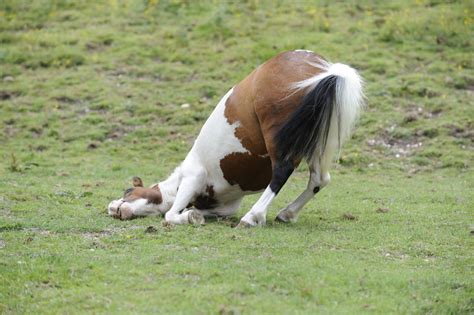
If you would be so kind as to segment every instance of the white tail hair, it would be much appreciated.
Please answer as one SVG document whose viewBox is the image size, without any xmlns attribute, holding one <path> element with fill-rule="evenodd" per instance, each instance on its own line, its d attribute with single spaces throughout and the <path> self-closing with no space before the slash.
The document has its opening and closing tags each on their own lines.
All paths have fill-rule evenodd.
<svg viewBox="0 0 474 315">
<path fill-rule="evenodd" d="M 279 136 L 282 140 L 284 132 L 291 139 L 290 133 L 300 133 L 300 136 L 293 136 L 296 144 L 303 136 L 307 138 L 308 143 L 299 146 L 304 148 L 300 149 L 293 147 L 295 152 L 291 149 L 286 149 L 291 153 L 285 153 L 288 159 L 290 154 L 303 153 L 307 158 L 312 159 L 317 156 L 323 162 L 330 163 L 334 158 L 338 158 L 342 145 L 351 135 L 354 126 L 364 106 L 364 96 L 362 90 L 363 81 L 356 70 L 347 65 L 339 63 L 332 64 L 323 60 L 317 63 L 309 63 L 313 66 L 322 70 L 322 72 L 310 78 L 294 83 L 290 86 L 294 91 L 303 90 L 307 91 L 307 96 L 311 93 L 320 93 L 315 97 L 323 97 L 323 100 L 333 98 L 332 104 L 324 105 L 314 104 L 304 104 L 301 106 L 321 106 L 320 111 L 317 115 L 324 115 L 317 119 L 317 125 L 312 131 L 303 131 L 301 127 L 294 127 L 300 120 L 303 124 L 309 121 L 302 110 L 294 116 L 288 124 L 281 131 Z M 334 82 L 332 95 L 329 90 L 331 85 L 328 80 Z M 312 153 L 308 152 L 309 148 L 313 149 Z M 312 154 L 312 157 L 307 155 Z"/>
</svg>

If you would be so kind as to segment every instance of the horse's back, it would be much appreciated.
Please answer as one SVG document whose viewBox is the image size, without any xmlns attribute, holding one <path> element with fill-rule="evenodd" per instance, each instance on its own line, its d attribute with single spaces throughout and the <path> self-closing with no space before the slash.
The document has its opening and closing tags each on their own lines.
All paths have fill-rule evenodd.
<svg viewBox="0 0 474 315">
<path fill-rule="evenodd" d="M 321 61 L 321 57 L 306 51 L 289 51 L 276 56 L 258 67 L 224 96 L 204 126 L 196 142 L 195 149 L 199 154 L 209 170 L 216 169 L 211 175 L 213 182 L 224 189 L 226 185 L 218 185 L 219 174 L 223 175 L 224 182 L 233 186 L 237 185 L 242 191 L 255 192 L 264 189 L 269 183 L 272 177 L 273 157 L 276 151 L 273 138 L 276 133 L 300 103 L 303 96 L 301 91 L 295 92 L 292 88 L 292 84 L 309 78 L 322 71 L 313 65 Z"/>
</svg>

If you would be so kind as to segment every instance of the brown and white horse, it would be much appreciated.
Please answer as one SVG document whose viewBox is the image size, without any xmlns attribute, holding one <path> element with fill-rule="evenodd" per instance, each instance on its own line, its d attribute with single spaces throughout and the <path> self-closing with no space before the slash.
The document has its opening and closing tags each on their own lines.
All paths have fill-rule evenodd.
<svg viewBox="0 0 474 315">
<path fill-rule="evenodd" d="M 307 188 L 296 200 L 280 211 L 276 219 L 285 222 L 295 221 L 301 208 L 322 188 L 330 182 L 329 168 L 334 158 L 339 153 L 342 143 L 349 138 L 354 124 L 363 105 L 362 80 L 354 69 L 344 64 L 331 64 L 322 57 L 310 51 L 295 50 L 279 54 L 258 67 L 252 73 L 226 93 L 203 126 L 193 146 L 183 162 L 175 170 L 169 178 L 148 188 L 143 188 L 140 180 L 119 199 L 111 202 L 108 207 L 109 214 L 117 218 L 126 219 L 142 216 L 165 214 L 165 221 L 175 224 L 203 223 L 206 216 L 231 216 L 236 212 L 244 196 L 264 191 L 260 198 L 240 221 L 240 226 L 253 226 L 265 224 L 267 211 L 271 203 L 294 170 L 302 160 L 308 162 L 310 173 Z"/>
</svg>

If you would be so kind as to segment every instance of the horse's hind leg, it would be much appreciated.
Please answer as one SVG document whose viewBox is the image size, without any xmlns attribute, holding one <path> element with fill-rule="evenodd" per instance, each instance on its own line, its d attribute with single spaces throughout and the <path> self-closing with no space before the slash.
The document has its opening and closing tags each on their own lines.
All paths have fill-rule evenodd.
<svg viewBox="0 0 474 315">
<path fill-rule="evenodd" d="M 279 161 L 273 164 L 275 164 L 272 177 L 270 184 L 267 187 L 264 192 L 258 200 L 241 220 L 238 227 L 247 227 L 260 225 L 264 225 L 266 222 L 266 214 L 269 207 L 271 203 L 280 190 L 286 182 L 289 177 L 292 173 L 294 169 L 293 162 L 287 161 Z"/>
<path fill-rule="evenodd" d="M 314 162 L 309 162 L 310 176 L 306 189 L 299 195 L 300 196 L 285 208 L 280 211 L 275 220 L 282 222 L 294 222 L 297 220 L 298 214 L 305 204 L 310 200 L 325 186 L 329 183 L 330 179 L 329 173 L 326 168 L 322 168 L 318 157 L 316 157 Z"/>
</svg>

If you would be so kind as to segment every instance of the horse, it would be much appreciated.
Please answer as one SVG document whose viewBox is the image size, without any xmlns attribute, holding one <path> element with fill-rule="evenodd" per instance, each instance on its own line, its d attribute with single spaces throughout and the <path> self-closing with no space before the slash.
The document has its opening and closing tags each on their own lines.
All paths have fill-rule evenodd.
<svg viewBox="0 0 474 315">
<path fill-rule="evenodd" d="M 164 214 L 166 223 L 175 224 L 203 224 L 207 217 L 228 217 L 236 213 L 244 196 L 263 191 L 259 199 L 241 219 L 237 227 L 251 227 L 265 225 L 267 211 L 272 202 L 295 169 L 303 160 L 309 166 L 309 179 L 306 189 L 291 203 L 277 214 L 276 220 L 282 222 L 295 222 L 302 207 L 330 182 L 329 168 L 334 160 L 339 156 L 342 145 L 351 135 L 354 126 L 364 106 L 363 81 L 356 70 L 345 64 L 331 63 L 319 54 L 305 50 L 295 50 L 281 53 L 262 64 L 223 96 L 201 129 L 191 149 L 183 161 L 167 179 L 144 189 L 141 179 L 136 177 L 134 187 L 126 190 L 122 198 L 110 202 L 107 213 L 116 218 L 123 219 Z"/>
</svg>

